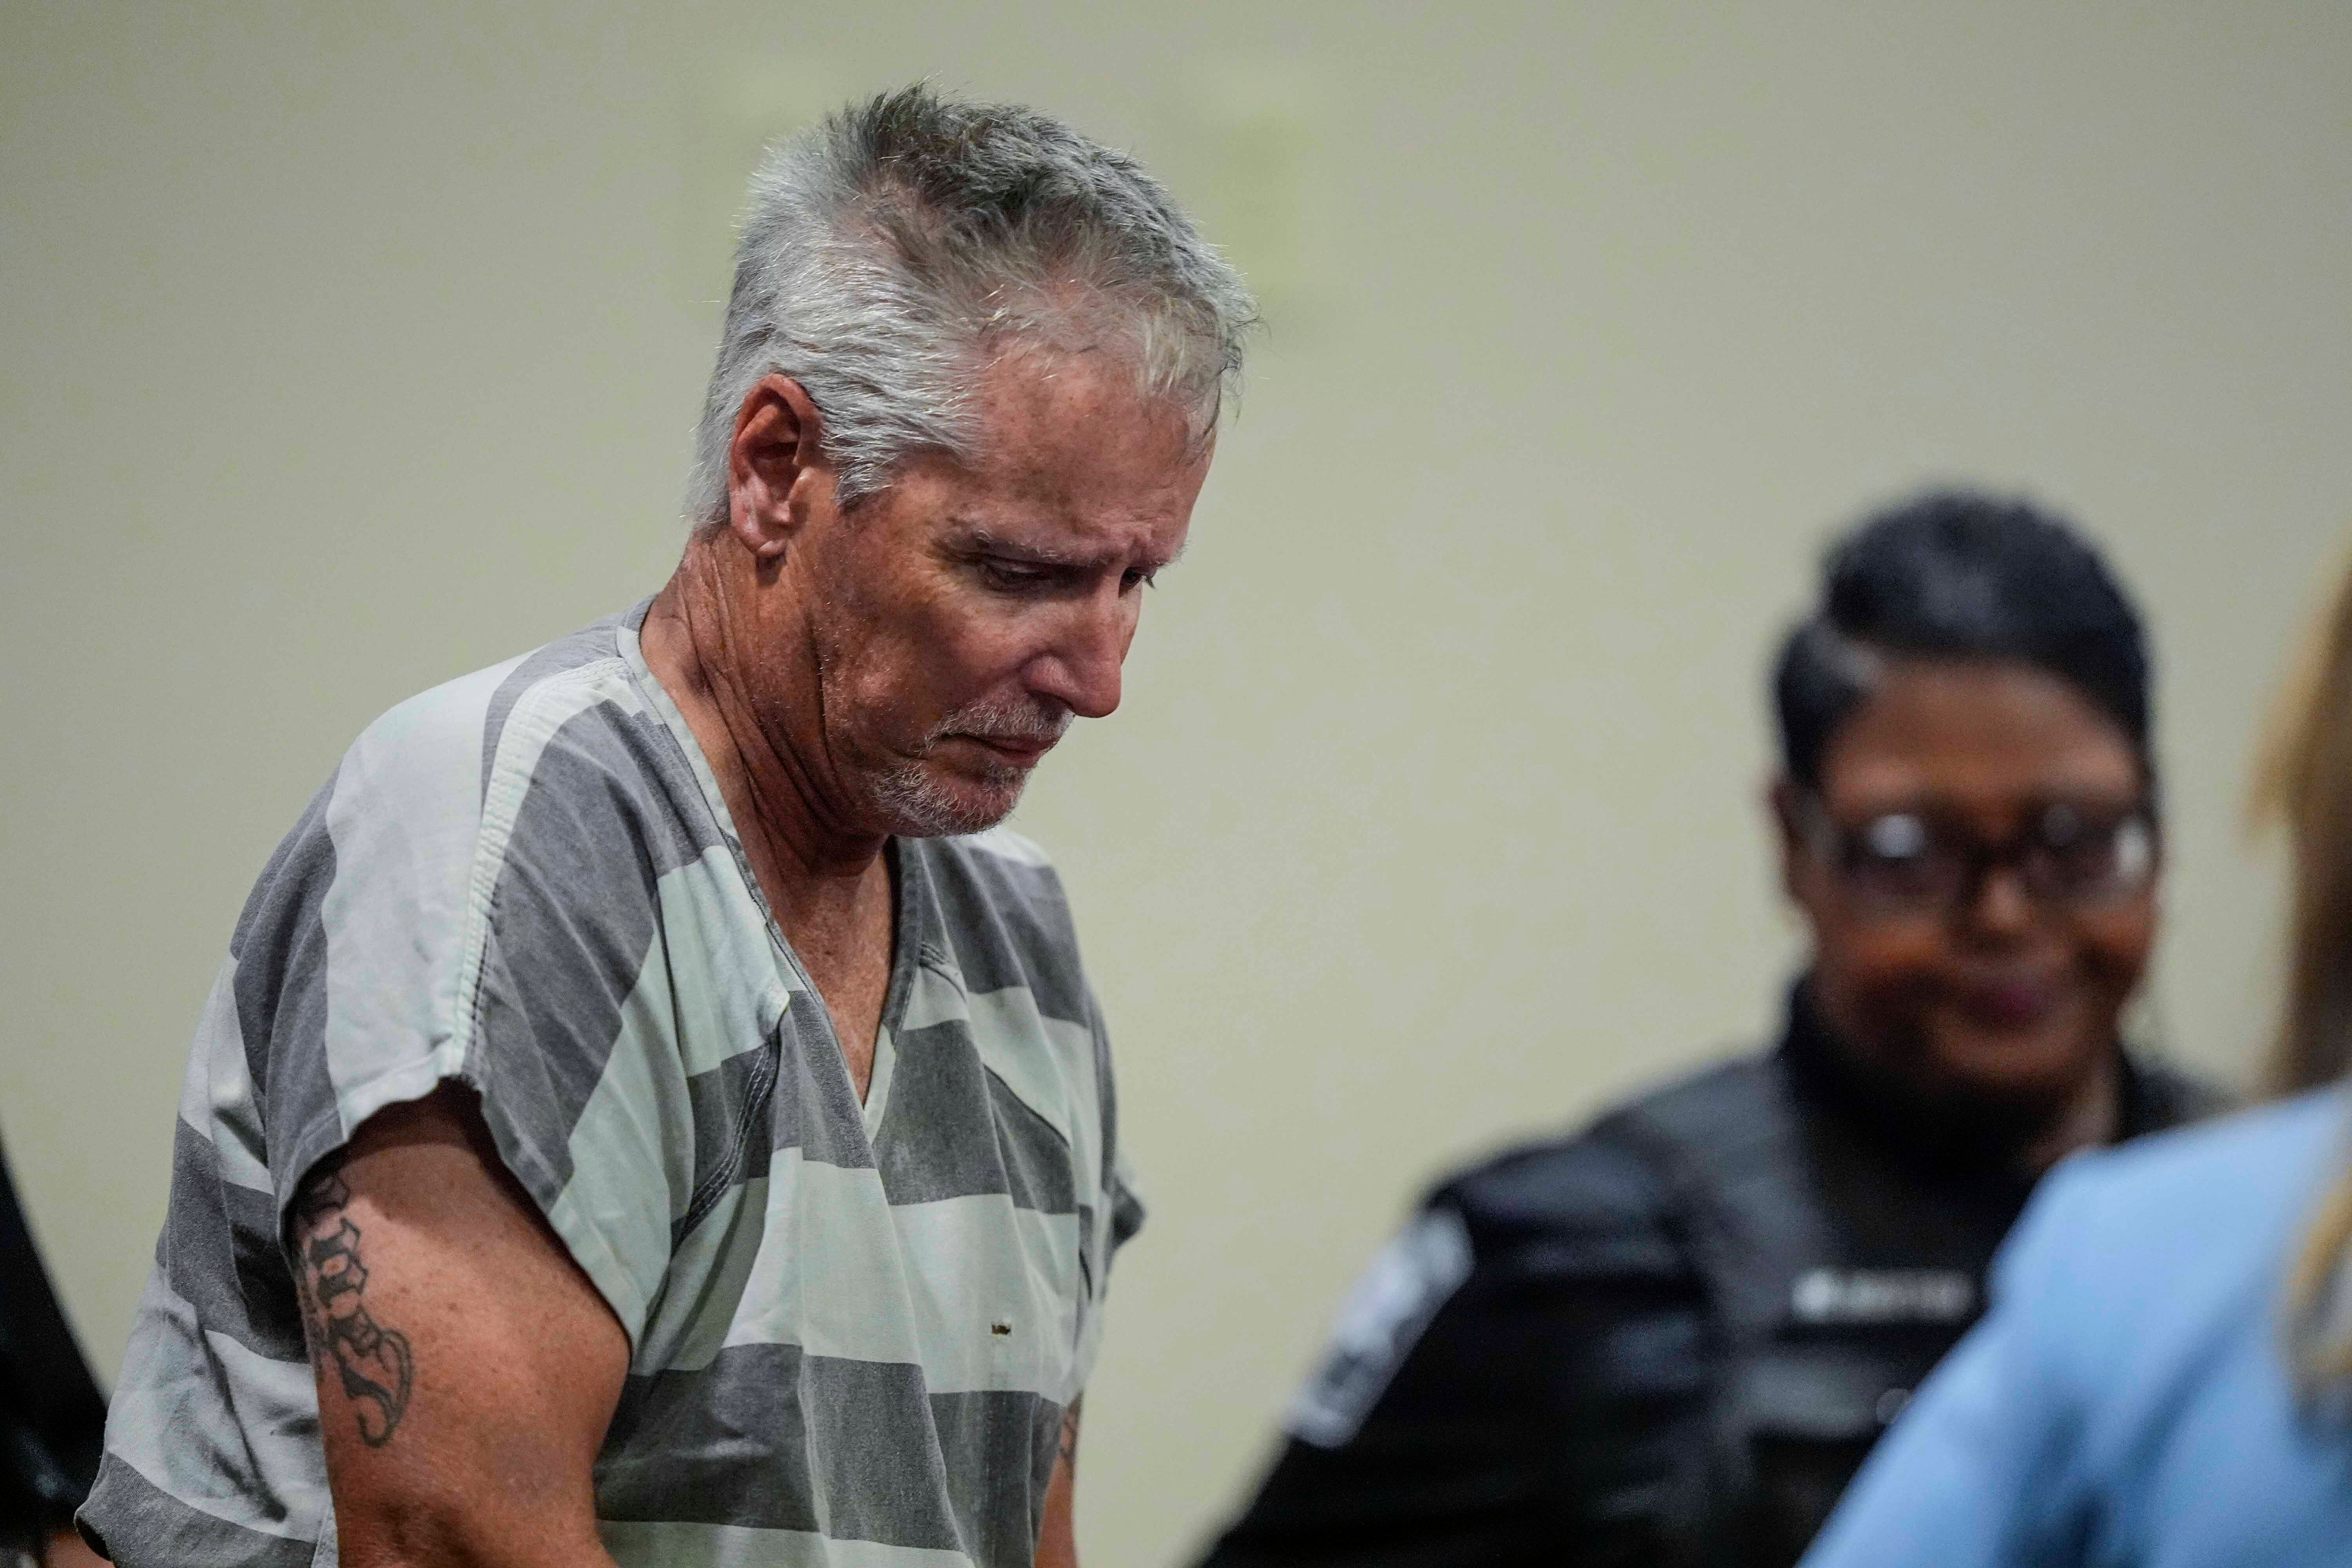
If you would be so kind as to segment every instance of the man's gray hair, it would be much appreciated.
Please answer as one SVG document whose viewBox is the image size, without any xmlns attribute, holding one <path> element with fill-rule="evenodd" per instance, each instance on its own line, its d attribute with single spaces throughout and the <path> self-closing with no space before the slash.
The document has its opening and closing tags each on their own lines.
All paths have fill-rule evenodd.
<svg viewBox="0 0 2352 1568">
<path fill-rule="evenodd" d="M 728 518 L 730 450 L 741 402 L 764 376 L 780 374 L 798 381 L 821 414 L 820 446 L 837 471 L 838 499 L 845 507 L 885 488 L 894 464 L 921 449 L 971 458 L 978 441 L 975 380 L 995 353 L 1019 342 L 1066 347 L 1103 344 L 1132 360 L 1142 394 L 1181 404 L 1204 443 L 1238 384 L 1245 340 L 1258 318 L 1246 287 L 1161 187 L 1132 160 L 1026 108 L 952 101 L 918 85 L 853 105 L 771 153 L 752 181 L 720 350 L 698 429 L 688 516 L 698 524 Z"/>
</svg>

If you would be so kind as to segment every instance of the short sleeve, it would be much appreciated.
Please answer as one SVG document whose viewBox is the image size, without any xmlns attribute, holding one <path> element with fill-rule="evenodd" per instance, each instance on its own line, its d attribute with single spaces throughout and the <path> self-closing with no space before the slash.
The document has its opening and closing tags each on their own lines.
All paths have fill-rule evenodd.
<svg viewBox="0 0 2352 1568">
<path fill-rule="evenodd" d="M 240 952 L 238 976 L 268 1011 L 269 1161 L 282 1211 L 305 1174 L 383 1106 L 420 1098 L 446 1080 L 472 1088 L 500 1156 L 636 1342 L 669 1263 L 673 1226 L 691 1208 L 711 1127 L 727 1125 L 727 1055 L 758 1055 L 785 1002 L 780 989 L 713 996 L 709 974 L 746 971 L 730 959 L 726 876 L 669 803 L 678 765 L 605 660 L 541 677 L 509 699 L 494 734 L 484 724 L 499 670 L 428 694 L 390 712 L 360 739 L 256 896 L 280 962 L 259 971 Z M 690 1061 L 681 1041 L 689 1023 L 710 1062 Z M 772 974 L 761 932 L 747 972 Z M 676 951 L 698 960 L 673 969 Z"/>
<path fill-rule="evenodd" d="M 481 835 L 480 727 L 499 671 L 491 670 L 412 699 L 374 721 L 352 746 L 257 880 L 232 943 L 236 1030 L 266 1109 L 266 1161 L 281 1222 L 308 1174 L 383 1106 L 420 1098 L 461 1071 L 463 1048 L 455 991 L 469 920 L 468 878 Z"/>
</svg>

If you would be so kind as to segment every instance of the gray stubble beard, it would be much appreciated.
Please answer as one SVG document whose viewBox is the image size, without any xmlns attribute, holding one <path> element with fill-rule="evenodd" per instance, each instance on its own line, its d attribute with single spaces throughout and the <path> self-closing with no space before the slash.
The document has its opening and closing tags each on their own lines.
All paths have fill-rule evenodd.
<svg viewBox="0 0 2352 1568">
<path fill-rule="evenodd" d="M 985 794 L 976 800 L 940 780 L 928 765 L 928 758 L 940 742 L 951 735 L 1040 738 L 1048 733 L 1057 736 L 1066 731 L 1071 716 L 1066 709 L 1056 717 L 1041 714 L 1034 705 L 982 700 L 952 713 L 936 726 L 918 756 L 890 767 L 875 779 L 876 800 L 899 837 L 951 837 L 981 832 L 1000 823 L 1014 810 L 1034 768 L 990 763 L 980 781 Z"/>
<path fill-rule="evenodd" d="M 981 832 L 999 823 L 1013 812 L 1025 785 L 1024 769 L 990 766 L 982 784 L 988 795 L 977 800 L 943 784 L 921 761 L 911 761 L 890 769 L 875 780 L 876 798 L 897 836 L 918 837 L 956 836 Z"/>
</svg>

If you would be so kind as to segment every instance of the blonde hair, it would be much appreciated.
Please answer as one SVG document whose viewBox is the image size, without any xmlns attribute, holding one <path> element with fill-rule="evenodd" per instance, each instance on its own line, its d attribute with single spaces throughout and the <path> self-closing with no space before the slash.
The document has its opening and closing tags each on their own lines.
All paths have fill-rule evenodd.
<svg viewBox="0 0 2352 1568">
<path fill-rule="evenodd" d="M 2290 845 L 2292 891 L 2285 1004 L 2266 1077 L 2273 1094 L 2292 1094 L 2335 1082 L 2352 1066 L 2352 569 L 2347 569 L 2327 612 L 2317 621 L 2280 704 L 2254 780 L 2253 810 L 2256 822 L 2282 824 Z M 2307 1401 L 2352 1394 L 2352 1170 L 2345 1172 L 2324 1200 L 2298 1250 L 2288 1281 L 2288 1330 L 2294 1378 Z"/>
<path fill-rule="evenodd" d="M 2336 1081 L 2352 1063 L 2352 572 L 2347 573 L 2326 613 L 2315 623 L 2274 717 L 2256 774 L 2252 804 L 2255 821 L 2284 825 L 2292 854 L 2291 926 L 2285 1008 L 2266 1077 L 2273 1093 L 2289 1094 Z"/>
</svg>

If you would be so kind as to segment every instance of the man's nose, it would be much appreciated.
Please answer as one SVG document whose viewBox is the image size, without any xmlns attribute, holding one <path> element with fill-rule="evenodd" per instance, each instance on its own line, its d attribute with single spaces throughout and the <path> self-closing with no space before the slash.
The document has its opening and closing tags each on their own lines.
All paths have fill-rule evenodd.
<svg viewBox="0 0 2352 1568">
<path fill-rule="evenodd" d="M 1120 700 L 1122 661 L 1133 632 L 1133 608 L 1115 595 L 1075 605 L 1052 644 L 1033 664 L 1029 673 L 1032 689 L 1066 706 L 1079 718 L 1101 718 L 1116 710 Z"/>
</svg>

